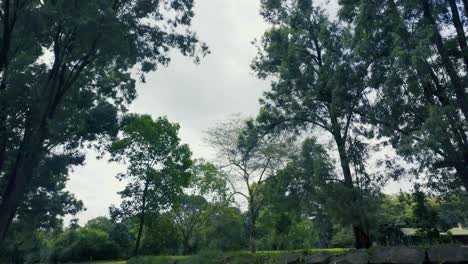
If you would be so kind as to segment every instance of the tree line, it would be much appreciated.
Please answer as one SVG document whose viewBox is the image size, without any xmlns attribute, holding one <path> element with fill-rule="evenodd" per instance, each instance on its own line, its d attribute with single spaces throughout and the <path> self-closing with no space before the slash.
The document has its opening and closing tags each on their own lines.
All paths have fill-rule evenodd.
<svg viewBox="0 0 468 264">
<path fill-rule="evenodd" d="M 273 140 L 263 141 L 261 149 L 249 150 L 248 160 L 244 154 L 240 142 L 233 145 L 223 144 L 230 158 L 219 156 L 221 160 L 233 163 L 223 166 L 202 160 L 192 160 L 190 150 L 187 145 L 181 144 L 177 134 L 180 127 L 164 118 L 154 119 L 147 115 L 132 115 L 117 139 L 108 148 L 111 162 L 125 162 L 129 169 L 116 177 L 125 179 L 126 185 L 120 193 L 122 204 L 110 206 L 109 217 L 102 216 L 90 220 L 81 227 L 74 218 L 65 228 L 60 212 L 50 216 L 51 211 L 44 208 L 35 212 L 36 216 L 20 217 L 14 221 L 0 253 L 0 260 L 9 263 L 59 263 L 102 260 L 125 259 L 138 255 L 188 255 L 206 252 L 244 250 L 283 250 L 317 248 L 347 248 L 355 246 L 353 221 L 349 206 L 355 201 L 347 201 L 345 186 L 339 181 L 329 182 L 336 177 L 332 162 L 325 148 L 312 138 L 305 139 L 298 147 L 287 138 L 287 145 Z M 368 231 L 373 243 L 381 245 L 395 245 L 408 244 L 399 228 L 411 226 L 418 229 L 418 234 L 422 239 L 420 243 L 452 243 L 450 236 L 440 236 L 440 230 L 448 230 L 460 223 L 467 223 L 468 196 L 463 192 L 453 192 L 443 195 L 428 195 L 416 185 L 413 193 L 401 193 L 394 195 L 376 193 L 363 198 L 360 206 L 367 211 L 366 218 Z M 219 134 L 222 130 L 223 140 L 235 138 L 243 139 L 251 121 L 235 118 L 229 123 L 223 122 L 208 133 L 212 141 L 220 140 Z M 235 199 L 236 195 L 246 199 L 247 211 L 241 200 Z M 81 209 L 82 204 L 75 202 L 74 207 L 75 213 Z M 248 164 L 243 167 L 236 162 L 238 157 L 243 157 L 239 164 Z M 255 181 L 250 177 L 261 177 Z M 57 206 L 63 210 L 63 203 Z M 279 158 L 287 161 L 279 163 Z"/>
</svg>

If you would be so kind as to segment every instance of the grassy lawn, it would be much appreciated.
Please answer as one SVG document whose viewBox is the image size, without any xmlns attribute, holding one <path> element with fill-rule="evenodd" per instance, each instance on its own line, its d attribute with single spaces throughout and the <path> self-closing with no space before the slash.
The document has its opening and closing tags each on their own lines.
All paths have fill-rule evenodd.
<svg viewBox="0 0 468 264">
<path fill-rule="evenodd" d="M 76 263 L 79 264 L 125 264 L 128 262 L 124 261 L 99 261 L 97 262 L 92 262 Z M 69 263 L 72 264 L 74 263 Z"/>
<path fill-rule="evenodd" d="M 182 263 L 200 263 L 204 259 L 210 259 L 208 260 L 218 259 L 221 261 L 224 259 L 238 259 L 240 264 L 245 261 L 252 261 L 256 263 L 264 263 L 261 261 L 267 261 L 289 253 L 296 253 L 311 254 L 321 252 L 325 252 L 329 253 L 333 255 L 338 255 L 344 253 L 350 249 L 335 248 L 337 249 L 314 249 L 302 250 L 280 251 L 257 251 L 255 255 L 252 254 L 248 251 L 238 251 L 222 253 L 209 253 L 207 254 L 201 253 L 201 255 L 195 256 L 151 256 L 141 257 L 139 261 L 146 263 L 166 263 L 171 260 L 175 260 L 182 261 Z M 103 261 L 99 262 L 91 262 L 79 263 L 82 264 L 126 264 L 126 261 Z M 245 262 L 246 264 L 251 262 Z"/>
<path fill-rule="evenodd" d="M 178 263 L 184 264 L 219 263 L 236 263 L 240 264 L 249 263 L 261 264 L 266 263 L 275 263 L 275 260 L 279 257 L 291 253 L 299 253 L 303 255 L 308 255 L 320 252 L 326 252 L 332 255 L 338 255 L 344 253 L 350 249 L 309 249 L 307 250 L 275 251 L 257 251 L 256 254 L 252 254 L 248 251 L 237 251 L 221 253 L 222 252 L 201 252 L 200 254 L 192 256 L 174 256 L 170 257 L 160 256 L 150 256 L 142 257 L 129 261 L 129 264 L 135 264 L 139 263 L 150 264 L 163 264 L 167 263 L 171 260 L 178 260 Z"/>
</svg>

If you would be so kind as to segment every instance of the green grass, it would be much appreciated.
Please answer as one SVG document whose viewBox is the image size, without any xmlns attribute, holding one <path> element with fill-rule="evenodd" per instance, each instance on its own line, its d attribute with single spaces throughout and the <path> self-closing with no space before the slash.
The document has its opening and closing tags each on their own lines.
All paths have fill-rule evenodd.
<svg viewBox="0 0 468 264">
<path fill-rule="evenodd" d="M 302 255 L 308 255 L 320 252 L 326 252 L 332 255 L 339 255 L 344 253 L 350 249 L 335 248 L 337 249 L 314 249 L 300 250 L 278 251 L 257 251 L 254 255 L 248 251 L 234 251 L 230 252 L 210 251 L 201 251 L 198 255 L 190 256 L 175 256 L 171 257 L 163 256 L 152 256 L 140 257 L 140 258 L 131 260 L 128 264 L 135 264 L 139 263 L 146 264 L 165 264 L 172 260 L 178 260 L 177 263 L 186 264 L 205 264 L 213 263 L 211 264 L 226 263 L 226 262 L 239 264 L 250 263 L 260 264 L 275 263 L 276 258 L 289 253 L 299 253 Z"/>
<path fill-rule="evenodd" d="M 274 256 L 278 256 L 290 253 L 301 253 L 310 254 L 322 252 L 326 252 L 332 255 L 337 255 L 342 254 L 348 251 L 350 249 L 342 248 L 332 248 L 330 249 L 310 249 L 294 250 L 274 251 L 258 251 L 257 250 L 256 255 L 265 256 L 263 255 Z M 250 251 L 236 251 L 234 252 L 229 252 L 226 254 L 251 254 Z"/>
<path fill-rule="evenodd" d="M 118 261 L 107 261 L 97 262 L 95 263 L 104 264 L 127 264 L 127 261 L 122 260 L 122 261 L 120 260 Z"/>
<path fill-rule="evenodd" d="M 164 264 L 172 260 L 182 261 L 183 264 L 200 263 L 204 263 L 208 260 L 215 262 L 223 263 L 223 260 L 235 260 L 231 263 L 268 263 L 280 256 L 290 253 L 300 253 L 306 255 L 321 252 L 326 252 L 336 256 L 344 253 L 350 249 L 342 248 L 335 248 L 333 249 L 308 249 L 298 250 L 276 251 L 257 251 L 256 254 L 252 254 L 248 251 L 235 251 L 222 253 L 218 251 L 206 252 L 202 252 L 198 255 L 192 256 L 146 256 L 138 258 L 138 262 L 154 264 Z M 99 262 L 93 262 L 79 263 L 82 264 L 127 264 L 127 261 L 103 261 Z"/>
<path fill-rule="evenodd" d="M 77 264 L 127 264 L 127 262 L 125 261 L 98 261 L 96 262 L 92 262 L 76 263 Z M 71 264 L 73 264 L 72 262 Z"/>
</svg>

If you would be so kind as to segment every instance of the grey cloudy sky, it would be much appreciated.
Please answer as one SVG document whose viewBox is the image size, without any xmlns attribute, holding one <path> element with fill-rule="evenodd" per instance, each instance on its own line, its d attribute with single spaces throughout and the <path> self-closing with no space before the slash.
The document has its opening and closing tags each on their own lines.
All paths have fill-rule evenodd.
<svg viewBox="0 0 468 264">
<path fill-rule="evenodd" d="M 205 130 L 223 118 L 235 113 L 241 113 L 245 115 L 256 115 L 259 106 L 258 100 L 263 90 L 268 89 L 268 82 L 256 79 L 249 66 L 256 53 L 256 48 L 250 43 L 254 39 L 260 37 L 267 27 L 258 13 L 260 5 L 258 0 L 197 0 L 195 9 L 196 15 L 192 25 L 203 41 L 207 42 L 213 53 L 201 61 L 201 65 L 194 65 L 191 60 L 175 54 L 169 67 L 148 75 L 146 84 L 138 84 L 138 98 L 131 107 L 131 112 L 146 113 L 156 116 L 166 116 L 173 122 L 178 122 L 181 126 L 180 136 L 184 142 L 189 144 L 196 158 L 202 157 L 209 158 L 213 155 L 203 140 Z M 87 210 L 78 215 L 81 224 L 94 217 L 108 214 L 108 206 L 119 203 L 118 192 L 124 185 L 114 178 L 116 174 L 124 170 L 122 166 L 107 163 L 105 159 L 96 161 L 95 154 L 90 153 L 85 166 L 75 169 L 68 184 L 68 189 L 84 202 Z M 337 8 L 335 2 L 322 1 L 322 5 L 334 16 Z"/>
</svg>

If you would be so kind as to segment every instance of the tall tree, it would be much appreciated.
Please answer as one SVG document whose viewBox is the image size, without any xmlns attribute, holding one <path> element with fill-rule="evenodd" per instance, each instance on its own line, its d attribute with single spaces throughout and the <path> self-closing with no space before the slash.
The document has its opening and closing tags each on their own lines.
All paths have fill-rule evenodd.
<svg viewBox="0 0 468 264">
<path fill-rule="evenodd" d="M 182 237 L 183 249 L 183 253 L 187 255 L 193 254 L 198 244 L 197 235 L 201 226 L 202 219 L 201 217 L 208 205 L 208 203 L 203 196 L 193 195 L 183 195 L 180 200 L 176 205 L 174 209 L 174 221 Z"/>
<path fill-rule="evenodd" d="M 229 186 L 232 190 L 234 195 L 239 195 L 246 199 L 248 207 L 249 246 L 252 253 L 256 251 L 255 239 L 258 214 L 263 200 L 260 189 L 267 178 L 273 175 L 276 170 L 282 166 L 284 161 L 288 155 L 288 143 L 282 137 L 268 138 L 263 132 L 258 130 L 254 121 L 237 117 L 231 119 L 221 123 L 207 132 L 208 136 L 208 141 L 216 151 L 218 156 L 219 166 L 225 171 L 224 175 Z"/>
<path fill-rule="evenodd" d="M 334 167 L 328 154 L 324 148 L 314 139 L 307 139 L 303 142 L 302 146 L 292 157 L 285 168 L 278 171 L 276 175 L 267 181 L 265 190 L 269 205 L 275 210 L 279 212 L 290 212 L 290 215 L 295 215 L 300 218 L 304 217 L 313 219 L 314 227 L 317 231 L 321 247 L 327 247 L 331 238 L 331 234 L 333 223 L 343 223 L 343 219 L 332 219 L 331 215 L 336 215 L 345 208 L 342 207 L 348 205 L 347 201 L 343 200 L 340 195 L 334 196 L 340 191 L 334 190 L 339 183 L 337 176 L 333 173 Z"/>
<path fill-rule="evenodd" d="M 467 127 L 468 107 L 467 77 L 468 57 L 466 42 L 467 1 L 453 0 L 429 0 L 407 1 L 394 0 L 372 1 L 353 1 L 341 0 L 340 18 L 353 24 L 356 37 L 357 53 L 369 66 L 369 77 L 368 86 L 374 88 L 373 94 L 360 114 L 369 121 L 379 126 L 381 135 L 391 138 L 390 142 L 404 158 L 419 165 L 416 175 L 426 171 L 433 188 L 444 191 L 458 189 L 462 186 L 468 192 L 468 131 Z"/>
<path fill-rule="evenodd" d="M 165 117 L 154 120 L 149 116 L 136 116 L 125 126 L 119 139 L 112 143 L 110 150 L 113 161 L 124 162 L 128 164 L 127 172 L 119 175 L 117 179 L 129 182 L 124 190 L 120 192 L 123 201 L 119 209 L 120 214 L 127 217 L 138 216 L 139 224 L 134 252 L 137 256 L 144 227 L 146 214 L 151 212 L 154 216 L 162 211 L 170 209 L 174 202 L 182 192 L 183 188 L 188 186 L 191 173 L 189 169 L 192 165 L 190 148 L 186 145 L 181 144 L 178 135 L 179 125 L 170 123 Z"/>
<path fill-rule="evenodd" d="M 258 119 L 270 129 L 283 130 L 293 130 L 300 132 L 313 130 L 327 133 L 335 144 L 340 162 L 343 181 L 348 199 L 353 205 L 349 205 L 349 222 L 353 227 L 357 248 L 371 247 L 365 210 L 358 210 L 362 192 L 367 192 L 371 182 L 365 168 L 365 160 L 367 156 L 366 146 L 363 142 L 363 133 L 355 109 L 360 107 L 363 98 L 367 91 L 364 81 L 367 66 L 355 60 L 352 51 L 352 32 L 347 28 L 335 22 L 330 21 L 321 9 L 313 6 L 311 0 L 297 0 L 291 1 L 263 0 L 262 5 L 262 15 L 272 26 L 265 34 L 259 45 L 259 53 L 252 66 L 260 78 L 272 77 L 272 90 L 266 92 L 261 102 L 263 106 Z"/>
<path fill-rule="evenodd" d="M 184 55 L 197 57 L 198 51 L 206 52 L 206 47 L 198 44 L 197 36 L 189 29 L 193 14 L 193 0 L 178 0 L 160 1 L 148 0 L 116 1 L 100 0 L 93 1 L 45 0 L 7 0 L 0 3 L 0 179 L 2 183 L 0 205 L 0 240 L 2 240 L 30 184 L 41 161 L 53 148 L 78 148 L 81 144 L 96 140 L 109 131 L 86 129 L 96 109 L 107 109 L 115 113 L 114 120 L 93 120 L 98 124 L 116 124 L 116 114 L 125 110 L 125 106 L 135 98 L 135 82 L 130 73 L 135 67 L 143 79 L 145 73 L 169 62 L 168 52 L 172 49 L 180 50 Z"/>
<path fill-rule="evenodd" d="M 212 211 L 208 209 L 210 205 L 218 204 L 220 206 L 229 206 L 227 184 L 220 171 L 214 164 L 201 160 L 196 160 L 192 168 L 192 175 L 189 186 L 185 189 L 186 194 L 184 194 L 174 207 L 173 213 L 175 223 L 182 237 L 183 243 L 183 250 L 184 254 L 190 254 L 194 252 L 200 244 L 200 229 L 205 224 L 204 220 L 208 219 L 207 213 Z"/>
</svg>

